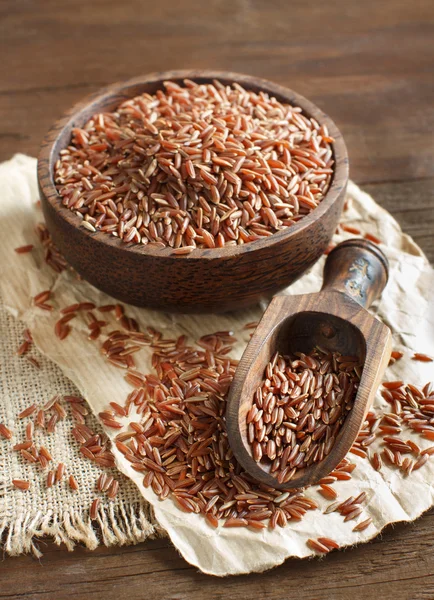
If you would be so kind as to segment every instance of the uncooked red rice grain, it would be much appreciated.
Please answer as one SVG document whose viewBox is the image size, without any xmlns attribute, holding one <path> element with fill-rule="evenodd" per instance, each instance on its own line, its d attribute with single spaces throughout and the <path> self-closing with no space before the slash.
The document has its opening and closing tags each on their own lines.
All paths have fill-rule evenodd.
<svg viewBox="0 0 434 600">
<path fill-rule="evenodd" d="M 125 101 L 113 112 L 95 114 L 82 128 L 74 127 L 68 147 L 63 149 L 55 166 L 55 182 L 63 204 L 80 216 L 83 227 L 94 233 L 97 229 L 125 241 L 150 245 L 156 248 L 172 247 L 175 255 L 187 255 L 196 248 L 211 248 L 248 243 L 292 226 L 318 206 L 328 189 L 333 172 L 332 140 L 325 126 L 304 115 L 299 107 L 283 104 L 263 92 L 257 93 L 244 89 L 239 85 L 225 86 L 219 82 L 201 85 L 185 80 L 184 87 L 169 81 L 154 95 L 144 94 Z"/>
</svg>

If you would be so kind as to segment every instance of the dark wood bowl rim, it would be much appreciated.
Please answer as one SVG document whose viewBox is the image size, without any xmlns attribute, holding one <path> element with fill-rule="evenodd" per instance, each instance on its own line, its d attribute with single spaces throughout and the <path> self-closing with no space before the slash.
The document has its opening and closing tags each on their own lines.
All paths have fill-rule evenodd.
<svg viewBox="0 0 434 600">
<path fill-rule="evenodd" d="M 160 257 L 172 257 L 178 260 L 229 258 L 247 252 L 273 247 L 306 229 L 314 222 L 322 217 L 339 196 L 341 190 L 347 184 L 349 171 L 347 151 L 342 135 L 332 120 L 315 105 L 304 97 L 290 89 L 263 79 L 241 74 L 223 71 L 193 70 L 178 70 L 153 73 L 110 85 L 78 102 L 55 123 L 44 138 L 38 159 L 38 181 L 42 192 L 46 199 L 65 221 L 78 229 L 83 235 L 92 237 L 94 242 L 113 246 L 132 253 Z M 320 125 L 325 124 L 335 141 L 332 145 L 335 163 L 334 172 L 330 186 L 319 206 L 293 226 L 276 233 L 269 237 L 241 245 L 210 249 L 196 249 L 187 255 L 173 255 L 173 248 L 157 248 L 135 243 L 126 244 L 119 239 L 102 231 L 92 232 L 81 226 L 82 219 L 67 207 L 63 206 L 53 180 L 54 165 L 57 159 L 56 153 L 59 140 L 65 130 L 72 128 L 82 114 L 89 109 L 89 105 L 94 105 L 96 114 L 99 106 L 107 103 L 111 97 L 120 94 L 126 98 L 137 94 L 137 86 L 162 83 L 167 80 L 181 80 L 186 78 L 198 81 L 218 79 L 228 82 L 237 82 L 248 89 L 261 90 L 277 97 L 280 101 L 300 106 L 305 114 L 315 118 Z"/>
</svg>

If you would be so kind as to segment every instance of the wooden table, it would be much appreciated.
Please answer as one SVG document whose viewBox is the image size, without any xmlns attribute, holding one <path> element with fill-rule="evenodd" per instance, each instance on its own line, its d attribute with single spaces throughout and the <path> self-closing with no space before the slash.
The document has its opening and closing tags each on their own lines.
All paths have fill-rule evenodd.
<svg viewBox="0 0 434 600">
<path fill-rule="evenodd" d="M 434 262 L 434 0 L 363 0 L 302 0 L 231 0 L 182 1 L 54 0 L 4 0 L 0 1 L 0 160 L 8 159 L 15 151 L 36 155 L 41 138 L 54 119 L 79 98 L 108 83 L 152 71 L 195 67 L 233 70 L 268 78 L 293 88 L 312 99 L 339 124 L 349 148 L 352 178 L 394 215 Z M 413 600 L 434 598 L 434 554 L 432 550 L 434 515 L 433 510 L 414 524 L 396 526 L 369 544 L 329 555 L 325 560 L 290 560 L 270 573 L 222 579 L 204 576 L 185 563 L 166 540 L 147 542 L 134 547 L 87 551 L 79 548 L 72 554 L 47 542 L 41 563 L 29 557 L 9 558 L 0 563 L 0 599 L 74 600 L 203 599 L 285 598 L 342 600 L 351 599 Z"/>
</svg>

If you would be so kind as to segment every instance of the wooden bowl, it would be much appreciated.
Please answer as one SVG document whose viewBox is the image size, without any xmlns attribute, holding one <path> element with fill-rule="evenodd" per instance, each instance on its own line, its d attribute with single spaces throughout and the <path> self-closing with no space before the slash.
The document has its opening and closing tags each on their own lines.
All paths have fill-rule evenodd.
<svg viewBox="0 0 434 600">
<path fill-rule="evenodd" d="M 269 297 L 293 282 L 312 266 L 326 249 L 336 228 L 343 205 L 348 176 L 348 160 L 346 148 L 341 134 L 331 119 L 308 100 L 289 89 L 262 79 L 228 72 L 200 71 L 175 71 L 151 74 L 110 86 L 77 104 L 56 122 L 43 141 L 38 162 L 38 177 L 42 206 L 47 226 L 54 242 L 66 259 L 84 279 L 115 298 L 130 304 L 178 312 L 220 312 L 242 308 Z M 91 232 L 80 226 L 81 218 L 62 205 L 53 180 L 54 166 L 60 151 L 70 143 L 72 127 L 82 127 L 95 113 L 111 111 L 124 101 L 145 92 L 152 94 L 162 87 L 165 80 L 181 82 L 185 77 L 203 83 L 218 79 L 225 84 L 236 82 L 255 92 L 264 91 L 274 96 L 280 101 L 300 106 L 306 115 L 314 117 L 320 124 L 326 124 L 330 134 L 335 140 L 333 144 L 335 171 L 328 191 L 318 207 L 294 226 L 266 238 L 243 245 L 216 249 L 196 249 L 190 255 L 173 256 L 169 248 L 161 249 L 135 244 L 127 244 L 108 234 L 101 232 Z"/>
</svg>

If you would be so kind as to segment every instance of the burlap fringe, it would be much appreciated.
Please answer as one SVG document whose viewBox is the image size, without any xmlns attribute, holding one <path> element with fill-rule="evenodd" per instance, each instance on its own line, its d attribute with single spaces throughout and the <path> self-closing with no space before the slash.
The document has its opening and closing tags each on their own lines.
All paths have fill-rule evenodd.
<svg viewBox="0 0 434 600">
<path fill-rule="evenodd" d="M 93 550 L 102 542 L 105 546 L 135 544 L 143 541 L 149 537 L 155 537 L 160 532 L 149 522 L 150 514 L 149 508 L 143 502 L 128 506 L 122 503 L 116 507 L 109 505 L 100 507 L 96 521 L 91 521 L 88 513 L 82 514 L 68 510 L 54 516 L 51 511 L 45 515 L 41 511 L 33 512 L 26 512 L 10 521 L 5 517 L 0 524 L 0 541 L 3 541 L 3 549 L 5 553 L 14 556 L 24 553 L 31 553 L 38 558 L 42 556 L 37 544 L 38 539 L 49 535 L 57 545 L 64 544 L 68 550 L 72 551 L 77 543 L 81 543 L 88 549 Z"/>
</svg>

